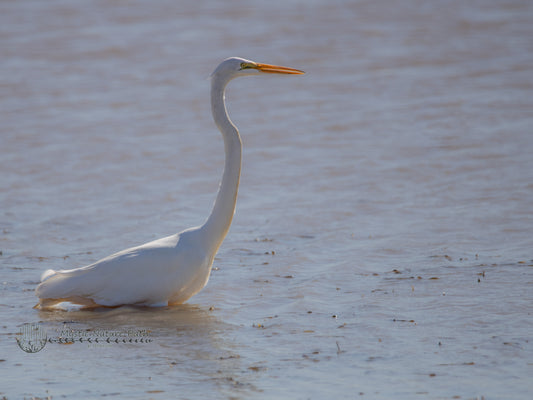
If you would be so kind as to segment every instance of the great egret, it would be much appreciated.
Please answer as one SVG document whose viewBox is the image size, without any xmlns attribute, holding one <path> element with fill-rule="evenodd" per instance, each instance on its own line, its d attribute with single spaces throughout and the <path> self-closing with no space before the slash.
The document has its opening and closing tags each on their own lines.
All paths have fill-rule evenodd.
<svg viewBox="0 0 533 400">
<path fill-rule="evenodd" d="M 163 306 L 183 303 L 203 288 L 206 284 L 209 278 L 213 260 L 228 231 L 234 214 L 240 176 L 242 147 L 241 139 L 237 129 L 228 116 L 225 104 L 225 90 L 227 83 L 236 77 L 266 73 L 291 74 L 301 74 L 305 72 L 296 69 L 267 64 L 263 64 L 240 58 L 228 58 L 219 65 L 211 75 L 211 107 L 214 120 L 223 137 L 225 150 L 225 161 L 222 179 L 212 212 L 203 225 L 135 247 L 124 250 L 81 268 L 60 271 L 48 270 L 44 272 L 36 291 L 39 302 L 35 307 L 42 309 L 51 308 L 62 302 L 69 302 L 87 307 L 132 305 L 153 306 Z"/>
</svg>

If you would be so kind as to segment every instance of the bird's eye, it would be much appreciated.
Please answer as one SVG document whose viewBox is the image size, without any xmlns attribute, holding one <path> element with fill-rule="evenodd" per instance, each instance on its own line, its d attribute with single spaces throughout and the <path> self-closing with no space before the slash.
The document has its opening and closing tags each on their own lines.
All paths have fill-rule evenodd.
<svg viewBox="0 0 533 400">
<path fill-rule="evenodd" d="M 244 62 L 243 61 L 240 65 L 241 69 L 240 67 L 241 70 L 246 69 L 252 68 L 251 67 L 248 63 Z"/>
</svg>

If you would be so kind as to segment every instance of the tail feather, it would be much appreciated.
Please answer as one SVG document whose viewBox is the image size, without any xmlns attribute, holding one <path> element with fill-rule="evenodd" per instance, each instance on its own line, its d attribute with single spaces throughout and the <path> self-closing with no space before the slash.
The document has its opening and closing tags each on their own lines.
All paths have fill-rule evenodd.
<svg viewBox="0 0 533 400">
<path fill-rule="evenodd" d="M 41 282 L 43 282 L 45 281 L 55 274 L 56 274 L 56 271 L 51 269 L 47 269 L 42 275 L 41 278 Z"/>
</svg>

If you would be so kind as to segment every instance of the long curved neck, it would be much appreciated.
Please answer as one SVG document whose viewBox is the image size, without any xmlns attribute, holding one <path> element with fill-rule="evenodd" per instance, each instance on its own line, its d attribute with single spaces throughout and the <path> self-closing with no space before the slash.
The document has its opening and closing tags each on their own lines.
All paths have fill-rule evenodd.
<svg viewBox="0 0 533 400">
<path fill-rule="evenodd" d="M 211 103 L 213 118 L 223 137 L 225 150 L 225 161 L 222 179 L 212 212 L 205 223 L 201 228 L 206 236 L 206 240 L 213 257 L 222 243 L 230 227 L 235 210 L 237 196 L 240 177 L 242 152 L 242 145 L 240 136 L 237 129 L 228 116 L 225 104 L 225 88 L 228 82 L 225 80 L 221 80 L 214 76 L 211 82 Z"/>
</svg>

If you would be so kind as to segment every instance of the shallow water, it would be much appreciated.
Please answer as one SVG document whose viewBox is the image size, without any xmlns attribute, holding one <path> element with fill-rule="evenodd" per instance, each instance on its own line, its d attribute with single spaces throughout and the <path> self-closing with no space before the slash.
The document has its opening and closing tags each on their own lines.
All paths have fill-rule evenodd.
<svg viewBox="0 0 533 400">
<path fill-rule="evenodd" d="M 526 1 L 434 2 L 314 1 L 265 2 L 252 0 L 227 3 L 178 2 L 29 1 L 0 3 L 0 205 L 0 311 L 0 396 L 66 398 L 322 398 L 325 392 L 336 398 L 409 399 L 527 399 L 532 391 L 533 207 L 533 3 Z M 230 113 L 244 140 L 243 171 L 236 214 L 231 230 L 219 252 L 207 287 L 184 306 L 158 309 L 124 307 L 113 310 L 38 312 L 33 291 L 44 269 L 79 267 L 116 251 L 201 224 L 212 206 L 221 173 L 224 147 L 210 117 L 207 77 L 219 61 L 231 55 L 304 69 L 306 76 L 251 78 L 231 82 L 227 97 Z M 36 323 L 51 339 L 41 351 L 29 354 L 20 349 L 15 338 L 26 323 Z M 106 337 L 145 338 L 145 342 L 97 343 L 81 339 Z M 73 344 L 59 343 L 66 331 L 77 337 Z"/>
</svg>

